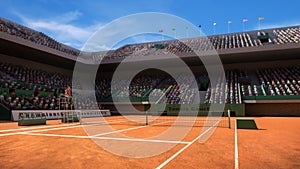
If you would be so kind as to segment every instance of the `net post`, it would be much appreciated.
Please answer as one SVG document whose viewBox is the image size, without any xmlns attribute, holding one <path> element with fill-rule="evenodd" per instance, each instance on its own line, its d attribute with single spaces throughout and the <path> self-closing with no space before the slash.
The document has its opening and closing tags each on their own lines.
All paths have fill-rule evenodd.
<svg viewBox="0 0 300 169">
<path fill-rule="evenodd" d="M 144 108 L 146 119 L 146 125 L 148 125 L 148 106 L 151 104 L 147 101 L 142 101 L 143 106 L 144 104 Z"/>
<path fill-rule="evenodd" d="M 82 124 L 82 117 L 81 119 L 82 115 L 82 111 L 80 109 L 79 112 L 79 121 L 81 126 Z"/>
<path fill-rule="evenodd" d="M 148 125 L 148 111 L 146 111 L 146 125 Z"/>
<path fill-rule="evenodd" d="M 228 114 L 227 112 L 228 120 L 228 126 L 229 130 L 231 127 L 231 123 L 230 118 L 231 120 L 230 115 L 230 109 L 228 109 Z"/>
</svg>

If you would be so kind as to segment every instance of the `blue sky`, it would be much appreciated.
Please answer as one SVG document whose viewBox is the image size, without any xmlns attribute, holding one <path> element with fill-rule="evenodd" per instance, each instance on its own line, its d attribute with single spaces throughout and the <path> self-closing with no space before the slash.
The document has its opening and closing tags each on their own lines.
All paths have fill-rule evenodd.
<svg viewBox="0 0 300 169">
<path fill-rule="evenodd" d="M 32 28 L 36 30 L 41 31 L 61 42 L 80 49 L 86 40 L 96 31 L 102 26 L 120 17 L 136 13 L 145 12 L 160 12 L 172 14 L 185 19 L 197 26 L 201 24 L 203 32 L 207 35 L 214 34 L 213 27 L 213 22 L 217 23 L 215 31 L 218 34 L 227 33 L 228 29 L 228 20 L 232 21 L 230 28 L 230 32 L 238 32 L 243 31 L 242 20 L 245 18 L 249 20 L 245 26 L 245 30 L 253 30 L 258 29 L 258 17 L 262 17 L 266 18 L 261 22 L 261 28 L 278 27 L 296 25 L 300 25 L 299 0 L 290 0 L 286 1 L 278 0 L 230 0 L 216 0 L 204 1 L 196 0 L 192 1 L 186 0 L 126 0 L 128 1 L 116 0 L 81 1 L 75 0 L 71 1 L 65 0 L 1 0 L 1 5 L 0 16 Z M 161 39 L 160 35 L 154 36 L 147 36 L 137 37 L 127 40 L 123 43 L 135 43 Z"/>
</svg>

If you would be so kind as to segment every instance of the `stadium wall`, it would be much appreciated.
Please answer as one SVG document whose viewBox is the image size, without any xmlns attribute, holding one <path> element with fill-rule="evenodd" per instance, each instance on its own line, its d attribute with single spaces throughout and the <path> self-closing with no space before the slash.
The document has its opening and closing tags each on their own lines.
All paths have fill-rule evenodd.
<svg viewBox="0 0 300 169">
<path fill-rule="evenodd" d="M 298 103 L 254 103 L 256 104 L 248 103 L 250 104 L 245 104 L 246 116 L 281 116 L 286 117 L 291 116 L 300 117 L 300 104 Z"/>
<path fill-rule="evenodd" d="M 198 104 L 182 106 L 185 107 L 181 110 L 181 105 L 177 104 L 168 104 L 166 105 L 154 104 L 152 105 L 151 106 L 152 114 L 158 114 L 158 112 L 163 112 L 166 114 L 164 115 L 173 116 L 177 116 L 179 113 L 179 111 L 182 111 L 185 113 L 189 113 L 193 112 L 198 111 L 198 116 L 207 116 L 209 112 L 211 104 L 204 104 L 196 105 Z M 131 110 L 131 106 L 133 106 L 136 110 L 140 112 L 136 114 L 143 114 L 144 111 L 148 110 L 149 106 L 138 102 L 134 103 L 126 103 L 122 102 L 124 103 L 115 103 L 121 110 L 123 115 L 124 114 L 134 114 Z M 245 105 L 243 104 L 226 104 L 224 108 L 219 110 L 224 112 L 227 117 L 227 112 L 228 108 L 231 112 L 231 116 L 245 116 Z M 118 114 L 119 112 L 115 106 L 116 105 L 110 104 L 102 104 L 106 109 L 110 109 L 112 114 Z M 222 108 L 222 105 L 214 105 L 216 109 L 216 106 L 221 106 Z"/>
<path fill-rule="evenodd" d="M 300 64 L 300 59 L 296 59 L 292 60 L 284 60 L 272 61 L 254 62 L 244 63 L 240 63 L 224 64 L 223 66 L 225 70 L 231 70 L 235 69 L 242 70 L 251 71 L 255 71 L 258 69 L 270 68 L 283 67 L 299 66 Z M 195 72 L 204 72 L 206 71 L 205 67 L 201 65 L 202 66 L 192 66 L 191 69 Z"/>
</svg>

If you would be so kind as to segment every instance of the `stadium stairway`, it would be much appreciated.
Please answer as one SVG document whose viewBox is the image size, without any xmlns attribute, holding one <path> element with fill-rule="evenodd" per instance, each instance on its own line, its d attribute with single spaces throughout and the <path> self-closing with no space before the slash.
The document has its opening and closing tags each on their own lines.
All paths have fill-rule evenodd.
<svg viewBox="0 0 300 169">
<path fill-rule="evenodd" d="M 250 78 L 251 82 L 251 85 L 258 85 L 259 87 L 260 83 L 260 80 L 259 82 L 258 76 L 255 71 L 249 71 L 249 74 L 248 74 Z"/>
<path fill-rule="evenodd" d="M 0 104 L 0 120 L 11 120 L 11 114 L 9 109 L 2 104 Z"/>
</svg>

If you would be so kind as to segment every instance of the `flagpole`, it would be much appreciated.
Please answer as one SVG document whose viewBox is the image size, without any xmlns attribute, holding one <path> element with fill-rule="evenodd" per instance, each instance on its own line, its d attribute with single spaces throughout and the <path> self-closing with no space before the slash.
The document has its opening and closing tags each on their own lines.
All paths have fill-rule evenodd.
<svg viewBox="0 0 300 169">
<path fill-rule="evenodd" d="M 190 37 L 189 36 L 189 32 L 188 27 L 184 28 L 186 29 L 186 38 Z"/>
<path fill-rule="evenodd" d="M 260 31 L 261 29 L 261 21 L 265 20 L 264 19 L 264 17 L 259 17 L 258 19 L 259 23 L 258 21 L 258 27 Z"/>
<path fill-rule="evenodd" d="M 202 34 L 202 26 L 201 25 L 197 26 L 199 27 L 199 32 L 200 30 L 199 35 L 200 37 Z"/>
<path fill-rule="evenodd" d="M 228 33 L 230 33 L 230 26 L 232 23 L 232 21 L 230 19 L 228 22 Z"/>
<path fill-rule="evenodd" d="M 230 33 L 230 27 L 228 22 L 228 33 Z"/>
<path fill-rule="evenodd" d="M 243 28 L 243 33 L 245 30 L 245 26 L 248 21 L 249 20 L 245 18 L 245 19 L 242 20 L 243 24 L 242 22 Z"/>
<path fill-rule="evenodd" d="M 176 40 L 177 36 L 176 38 L 177 35 L 176 28 L 174 28 L 170 29 L 174 32 L 174 37 Z"/>
<path fill-rule="evenodd" d="M 213 26 L 214 36 L 216 33 L 216 21 L 215 23 L 214 21 Z"/>
<path fill-rule="evenodd" d="M 163 35 L 163 30 L 161 29 L 157 31 L 161 34 L 161 41 L 163 41 L 164 40 Z"/>
<path fill-rule="evenodd" d="M 200 26 L 200 37 L 202 34 L 202 28 Z"/>
<path fill-rule="evenodd" d="M 214 24 L 214 30 L 213 28 L 214 34 L 215 36 L 216 33 L 216 29 Z"/>
</svg>

